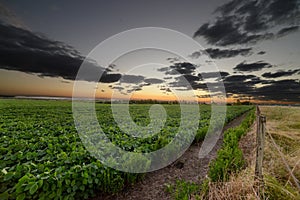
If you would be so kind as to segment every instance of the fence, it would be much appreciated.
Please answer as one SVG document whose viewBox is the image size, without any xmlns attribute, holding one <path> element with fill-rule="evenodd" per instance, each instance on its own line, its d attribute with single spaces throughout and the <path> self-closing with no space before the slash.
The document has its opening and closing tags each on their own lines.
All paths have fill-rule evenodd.
<svg viewBox="0 0 300 200">
<path fill-rule="evenodd" d="M 257 126 L 256 141 L 256 153 L 255 174 L 255 182 L 254 180 L 255 185 L 254 185 L 257 196 L 260 199 L 265 199 L 264 194 L 264 190 L 263 169 L 263 156 L 264 152 L 265 136 L 267 132 L 271 142 L 274 146 L 278 152 L 286 168 L 294 182 L 299 191 L 300 191 L 300 189 L 299 180 L 294 176 L 293 172 L 285 159 L 283 154 L 273 138 L 269 131 L 266 131 L 266 116 L 262 115 L 260 110 L 258 106 L 256 108 L 256 122 Z"/>
<path fill-rule="evenodd" d="M 255 181 L 256 194 L 263 199 L 264 199 L 264 195 L 263 197 L 264 192 L 264 188 L 263 173 L 262 169 L 263 165 L 263 157 L 264 149 L 265 137 L 266 117 L 262 115 L 261 114 L 259 107 L 257 105 L 256 110 L 256 122 L 257 126 L 256 143 L 257 144 L 256 149 L 256 154 L 255 173 Z"/>
</svg>

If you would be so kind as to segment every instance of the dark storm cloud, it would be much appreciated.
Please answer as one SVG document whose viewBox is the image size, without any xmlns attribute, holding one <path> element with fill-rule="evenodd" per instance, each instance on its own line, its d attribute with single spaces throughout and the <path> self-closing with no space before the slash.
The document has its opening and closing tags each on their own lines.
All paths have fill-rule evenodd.
<svg viewBox="0 0 300 200">
<path fill-rule="evenodd" d="M 140 75 L 123 75 L 121 79 L 120 80 L 121 83 L 134 83 L 132 84 L 136 83 L 137 84 L 143 82 L 143 80 L 146 78 Z"/>
<path fill-rule="evenodd" d="M 169 67 L 165 67 L 157 69 L 158 71 L 163 72 L 167 72 L 169 69 Z"/>
<path fill-rule="evenodd" d="M 252 79 L 248 81 L 250 82 L 251 80 L 251 84 L 255 85 L 258 84 L 268 84 L 272 82 L 271 80 L 263 79 L 262 79 L 259 77 L 252 77 L 254 78 L 250 78 Z"/>
<path fill-rule="evenodd" d="M 226 92 L 229 96 L 232 94 L 247 94 L 251 93 L 254 89 L 255 88 L 255 84 L 252 80 L 256 78 L 259 78 L 254 75 L 230 75 L 225 78 L 223 82 Z"/>
<path fill-rule="evenodd" d="M 216 9 L 216 13 L 220 13 L 222 16 L 218 16 L 214 22 L 206 23 L 204 24 L 195 32 L 194 37 L 198 37 L 200 36 L 204 37 L 209 44 L 220 46 L 243 44 L 254 44 L 262 40 L 273 39 L 275 34 L 272 32 L 272 28 L 276 26 L 286 26 L 283 30 L 286 34 L 296 30 L 295 25 L 299 23 L 300 12 L 299 5 L 300 5 L 299 0 L 249 0 L 233 0 Z M 278 36 L 283 36 L 283 34 L 279 34 Z M 291 28 L 292 25 L 295 28 Z"/>
<path fill-rule="evenodd" d="M 167 58 L 167 62 L 168 60 L 171 64 L 172 63 L 180 62 L 180 58 L 176 57 L 170 57 L 172 58 Z"/>
<path fill-rule="evenodd" d="M 224 17 L 219 17 L 215 23 L 216 24 L 211 24 L 207 23 L 202 25 L 197 31 L 194 35 L 194 37 L 202 36 L 206 39 L 209 44 L 223 46 L 234 44 L 235 44 L 242 40 L 246 38 L 246 34 L 240 33 L 237 27 L 240 25 L 235 22 L 236 21 L 237 21 L 236 17 L 232 16 L 228 16 Z"/>
<path fill-rule="evenodd" d="M 251 48 L 231 49 L 227 49 L 211 48 L 207 48 L 207 49 L 194 52 L 190 55 L 188 56 L 194 59 L 198 59 L 201 55 L 206 54 L 208 54 L 211 58 L 216 59 L 229 58 L 234 57 L 239 55 L 243 56 L 247 56 L 252 54 L 251 50 L 253 49 Z"/>
<path fill-rule="evenodd" d="M 133 92 L 140 91 L 142 90 L 142 88 L 138 86 L 137 86 L 135 87 L 134 87 L 130 89 L 126 90 L 127 91 L 121 94 L 127 95 L 125 94 L 129 94 Z"/>
<path fill-rule="evenodd" d="M 261 55 L 263 55 L 267 53 L 265 51 L 261 51 L 256 54 Z"/>
<path fill-rule="evenodd" d="M 233 75 L 226 77 L 224 80 L 224 82 L 230 83 L 233 82 L 243 82 L 249 79 L 252 79 L 256 77 L 257 76 L 251 75 Z"/>
<path fill-rule="evenodd" d="M 194 59 L 198 59 L 202 54 L 202 52 L 201 51 L 198 51 L 194 52 L 190 55 L 188 56 Z"/>
<path fill-rule="evenodd" d="M 295 80 L 286 80 L 276 81 L 268 79 L 264 79 L 255 75 L 251 74 L 247 75 L 241 74 L 236 74 L 232 75 L 227 72 L 220 72 L 227 96 L 232 97 L 234 96 L 238 98 L 244 99 L 253 98 L 261 100 L 279 100 L 284 101 L 299 102 L 300 92 L 300 83 Z M 203 81 L 202 76 L 205 76 L 205 79 L 213 78 L 217 78 L 217 73 L 213 72 L 205 72 L 207 73 L 202 73 L 197 76 L 190 74 L 183 74 L 179 76 L 175 77 L 173 82 L 169 83 L 169 86 L 178 90 L 196 90 L 208 92 L 209 94 L 213 94 L 222 91 L 222 87 L 221 89 L 219 79 L 211 82 Z M 244 72 L 257 71 L 266 68 L 271 67 L 271 64 L 261 61 L 253 63 L 248 63 L 248 64 L 244 62 L 239 64 L 236 69 Z M 299 73 L 300 70 L 288 70 L 289 75 Z M 263 75 L 264 78 L 269 78 L 270 76 Z M 208 96 L 199 96 L 199 98 L 203 98 Z M 211 87 L 208 89 L 207 84 Z M 161 90 L 165 90 L 162 87 Z"/>
<path fill-rule="evenodd" d="M 215 12 L 219 12 L 223 14 L 223 15 L 227 15 L 228 14 L 238 6 L 244 2 L 241 0 L 233 0 L 229 2 L 224 4 L 221 6 L 217 8 Z"/>
<path fill-rule="evenodd" d="M 108 72 L 112 72 L 116 67 L 116 65 L 115 64 L 112 64 L 108 65 L 108 66 L 105 70 Z"/>
<path fill-rule="evenodd" d="M 255 89 L 255 85 L 262 82 L 263 81 L 258 79 L 260 78 L 253 75 L 229 75 L 225 78 L 224 78 L 223 82 L 227 95 L 231 96 L 233 94 L 237 94 L 241 95 L 246 94 L 251 94 Z M 193 82 L 192 87 L 193 89 L 197 89 L 208 92 L 211 94 L 215 94 L 219 92 L 223 92 L 219 81 L 215 81 L 213 82 L 207 82 L 207 84 L 203 82 Z M 253 80 L 257 78 L 257 81 L 253 81 Z M 208 85 L 210 86 L 209 90 L 207 86 Z"/>
<path fill-rule="evenodd" d="M 252 91 L 251 95 L 252 95 L 258 99 L 265 100 L 276 100 L 283 101 L 300 102 L 300 85 L 299 80 L 287 79 L 286 80 L 274 81 L 269 84 L 262 87 L 255 89 L 257 90 Z"/>
<path fill-rule="evenodd" d="M 293 80 L 284 80 L 278 81 L 267 79 L 263 79 L 257 76 L 252 74 L 248 75 L 241 74 L 237 75 L 236 74 L 232 75 L 227 72 L 221 72 L 221 74 L 226 93 L 228 97 L 236 96 L 237 98 L 246 99 L 252 97 L 256 99 L 263 100 L 279 100 L 284 101 L 299 102 L 300 92 L 300 85 L 299 81 Z M 197 90 L 209 92 L 209 94 L 217 93 L 222 91 L 220 87 L 219 79 L 212 82 L 204 82 L 200 74 L 197 76 L 189 74 L 184 74 L 174 78 L 174 82 L 169 83 L 169 86 L 178 90 Z M 255 71 L 261 69 L 265 67 L 270 67 L 271 65 L 267 63 L 260 61 L 260 62 L 248 64 L 243 63 L 243 67 L 247 67 L 247 71 Z M 207 72 L 204 78 L 215 78 L 216 73 L 211 72 Z M 294 74 L 299 72 L 299 70 L 293 72 Z M 204 98 L 204 96 L 199 96 L 199 98 Z M 210 88 L 208 89 L 207 85 L 210 85 Z M 291 73 L 292 71 L 290 69 L 289 73 Z"/>
<path fill-rule="evenodd" d="M 300 85 L 299 81 L 290 79 L 276 81 L 272 80 L 262 79 L 254 75 L 233 75 L 226 77 L 223 83 L 225 87 L 226 93 L 230 96 L 236 93 L 240 97 L 246 96 L 247 97 L 253 97 L 260 100 L 278 100 L 283 101 L 300 102 Z M 257 87 L 257 84 L 263 84 L 259 87 Z"/>
<path fill-rule="evenodd" d="M 208 43 L 208 44 L 220 46 L 224 46 L 240 44 L 253 44 L 258 42 L 258 41 L 275 38 L 273 33 L 251 34 L 250 34 L 245 31 L 241 32 L 239 27 L 241 26 L 240 22 L 238 22 L 238 19 L 234 16 L 230 16 L 228 17 L 221 17 L 217 19 L 216 23 L 211 25 L 207 23 L 201 26 L 194 35 L 194 37 L 196 37 L 201 36 L 205 38 Z"/>
<path fill-rule="evenodd" d="M 199 76 L 189 75 L 191 74 L 184 74 L 186 75 L 182 75 L 180 76 L 175 78 L 176 80 L 181 81 L 185 81 L 186 80 L 188 82 L 192 82 L 199 81 L 200 80 Z"/>
<path fill-rule="evenodd" d="M 177 77 L 175 77 L 175 81 L 170 83 L 169 84 L 170 87 L 178 89 L 179 88 L 184 88 L 184 90 L 190 90 L 205 89 L 205 91 L 207 87 L 205 83 L 200 83 L 200 77 L 195 75 L 188 74 L 184 74 Z"/>
<path fill-rule="evenodd" d="M 163 91 L 165 92 L 163 93 L 172 93 L 172 90 L 169 88 L 165 87 L 161 87 L 160 90 Z"/>
<path fill-rule="evenodd" d="M 209 55 L 210 57 L 214 59 L 229 58 L 234 57 L 239 55 L 243 56 L 247 56 L 251 54 L 251 52 L 252 48 L 248 48 L 234 49 L 229 49 L 209 48 L 205 50 Z"/>
<path fill-rule="evenodd" d="M 280 77 L 289 76 L 293 75 L 297 73 L 299 74 L 300 70 L 300 69 L 294 69 L 296 70 L 291 70 L 285 71 L 281 70 L 273 73 L 268 72 L 261 75 L 264 77 L 267 78 L 276 78 Z"/>
<path fill-rule="evenodd" d="M 261 83 L 265 80 L 260 80 L 260 78 L 254 75 L 228 75 L 228 76 L 224 78 L 223 82 L 226 92 L 229 96 L 232 94 L 250 94 L 255 89 L 255 85 L 258 83 Z M 220 84 L 217 80 L 217 82 L 212 82 L 208 84 L 214 88 L 210 88 L 214 91 L 217 92 L 220 86 Z"/>
<path fill-rule="evenodd" d="M 201 79 L 201 80 L 205 79 L 216 78 L 223 78 L 229 75 L 229 73 L 227 72 L 220 71 L 222 72 L 203 72 L 198 74 L 198 75 Z"/>
<path fill-rule="evenodd" d="M 124 90 L 124 87 L 120 86 L 113 86 L 112 89 L 121 91 Z"/>
<path fill-rule="evenodd" d="M 160 84 L 164 82 L 163 80 L 155 78 L 148 78 L 144 80 L 145 83 L 150 84 Z"/>
<path fill-rule="evenodd" d="M 121 77 L 121 74 L 116 74 L 118 73 L 113 74 L 109 74 L 105 72 L 104 72 L 99 81 L 105 83 L 110 83 L 119 81 Z M 85 80 L 83 77 L 82 80 Z M 91 79 L 94 80 L 96 79 Z M 86 77 L 85 75 L 84 77 Z"/>
<path fill-rule="evenodd" d="M 258 71 L 264 68 L 268 68 L 272 67 L 272 65 L 266 62 L 262 61 L 255 62 L 253 63 L 246 63 L 245 61 L 239 64 L 235 67 L 233 69 L 237 71 L 246 72 Z"/>
<path fill-rule="evenodd" d="M 244 94 L 248 95 L 247 94 L 251 95 L 254 89 L 254 86 L 251 84 L 245 83 L 241 83 L 237 84 L 237 82 L 233 83 L 234 82 L 226 82 L 228 83 L 224 83 L 225 88 L 226 92 L 226 94 L 230 96 L 231 94 L 246 95 Z"/>
<path fill-rule="evenodd" d="M 182 62 L 180 63 L 175 63 L 175 64 L 170 66 L 170 67 L 172 70 L 170 74 L 174 74 L 173 73 L 171 73 L 175 71 L 176 75 L 177 73 L 184 74 L 192 74 L 195 70 L 196 69 L 195 65 L 187 62 Z"/>
<path fill-rule="evenodd" d="M 138 75 L 129 75 L 125 74 L 127 75 L 123 75 L 120 80 L 119 83 L 115 84 L 116 85 L 111 88 L 118 90 L 121 94 L 126 95 L 135 91 L 139 91 L 143 89 L 143 87 L 148 86 L 155 84 L 160 84 L 164 82 L 163 80 L 155 78 L 145 78 L 144 76 Z"/>
<path fill-rule="evenodd" d="M 178 62 L 180 63 L 175 63 L 169 67 L 165 67 L 158 69 L 158 71 L 163 72 L 167 75 L 171 75 L 186 74 L 191 74 L 195 72 L 196 66 L 193 64 L 186 62 Z"/>
<path fill-rule="evenodd" d="M 284 28 L 279 31 L 278 30 L 277 37 L 281 37 L 290 33 L 295 32 L 299 30 L 299 26 L 292 26 L 290 27 Z"/>
<path fill-rule="evenodd" d="M 70 80 L 75 80 L 78 71 L 85 58 L 78 52 L 71 47 L 61 42 L 51 40 L 43 36 L 24 29 L 5 24 L 0 22 L 0 68 L 8 70 L 15 70 L 27 73 L 34 73 L 40 76 L 59 77 Z M 118 81 L 121 77 L 121 74 L 110 74 L 102 67 L 101 67 L 95 62 L 91 60 L 86 60 L 85 63 L 88 73 L 78 77 L 79 80 L 92 81 L 97 80 L 99 74 L 103 72 L 100 82 L 110 83 Z"/>
</svg>

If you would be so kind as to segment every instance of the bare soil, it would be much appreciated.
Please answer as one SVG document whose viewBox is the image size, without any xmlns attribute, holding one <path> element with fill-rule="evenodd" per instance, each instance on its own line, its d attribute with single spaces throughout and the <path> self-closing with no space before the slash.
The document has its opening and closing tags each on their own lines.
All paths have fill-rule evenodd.
<svg viewBox="0 0 300 200">
<path fill-rule="evenodd" d="M 162 169 L 152 172 L 146 174 L 143 180 L 133 185 L 134 186 L 127 187 L 122 191 L 114 195 L 103 194 L 99 194 L 92 200 L 160 200 L 168 200 L 172 199 L 170 194 L 165 191 L 165 184 L 171 184 L 175 183 L 177 179 L 182 179 L 186 181 L 197 183 L 201 183 L 207 174 L 210 161 L 216 157 L 217 150 L 221 147 L 223 139 L 223 133 L 222 134 L 217 143 L 213 149 L 205 158 L 201 159 L 198 156 L 201 145 L 201 143 L 191 145 L 189 149 L 176 161 L 172 164 Z M 246 114 L 243 115 L 235 119 L 229 123 L 223 128 L 223 132 L 230 128 L 237 126 L 241 123 L 244 118 Z"/>
</svg>

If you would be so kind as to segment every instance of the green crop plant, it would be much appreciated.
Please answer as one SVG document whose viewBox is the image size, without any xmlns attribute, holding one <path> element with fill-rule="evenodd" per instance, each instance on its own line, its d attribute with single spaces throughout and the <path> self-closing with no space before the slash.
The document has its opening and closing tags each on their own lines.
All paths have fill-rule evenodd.
<svg viewBox="0 0 300 200">
<path fill-rule="evenodd" d="M 1 99 L 0 105 L 0 199 L 70 199 L 89 198 L 97 192 L 115 193 L 121 190 L 125 185 L 132 184 L 141 178 L 144 174 L 134 174 L 118 171 L 104 165 L 90 154 L 82 143 L 75 127 L 72 112 L 72 105 L 70 101 L 30 100 L 23 100 Z M 179 105 L 163 105 L 168 116 L 164 125 L 159 133 L 153 133 L 152 137 L 141 138 L 133 137 L 129 134 L 122 131 L 114 120 L 110 104 L 95 104 L 99 124 L 111 142 L 124 150 L 138 153 L 142 152 L 146 153 L 160 149 L 173 140 L 177 133 L 180 125 L 181 117 Z M 141 125 L 147 125 L 149 121 L 148 111 L 152 104 L 135 105 L 130 104 L 130 113 L 135 122 Z M 200 105 L 201 118 L 197 132 L 202 134 L 197 140 L 203 140 L 206 133 L 206 128 L 209 123 L 212 108 L 208 105 Z M 226 120 L 228 122 L 250 109 L 250 106 L 228 106 Z M 128 159 L 124 165 L 133 166 L 144 169 L 150 166 L 151 161 L 139 162 L 143 157 Z M 163 159 L 171 155 L 177 149 L 171 149 L 166 155 L 161 155 Z M 90 139 L 95 143 L 102 141 L 96 137 Z M 188 134 L 182 141 L 192 136 Z M 114 162 L 112 156 L 110 161 Z"/>
</svg>

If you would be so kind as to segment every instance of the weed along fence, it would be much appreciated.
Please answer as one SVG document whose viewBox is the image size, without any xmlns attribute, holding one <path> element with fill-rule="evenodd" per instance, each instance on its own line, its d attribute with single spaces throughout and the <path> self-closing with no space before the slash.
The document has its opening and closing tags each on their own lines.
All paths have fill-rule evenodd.
<svg viewBox="0 0 300 200">
<path fill-rule="evenodd" d="M 283 163 L 289 174 L 289 176 L 293 181 L 298 190 L 300 191 L 300 186 L 299 181 L 294 174 L 285 158 L 283 153 L 281 152 L 280 148 L 276 143 L 270 132 L 269 132 L 267 128 L 266 123 L 267 120 L 265 116 L 261 114 L 261 112 L 258 106 L 256 108 L 256 121 L 257 125 L 256 138 L 256 160 L 255 167 L 254 186 L 257 197 L 260 199 L 265 199 L 264 192 L 264 186 L 263 165 L 263 159 L 264 153 L 265 139 L 266 133 L 269 138 L 271 142 L 271 146 L 272 144 L 278 152 Z"/>
</svg>

